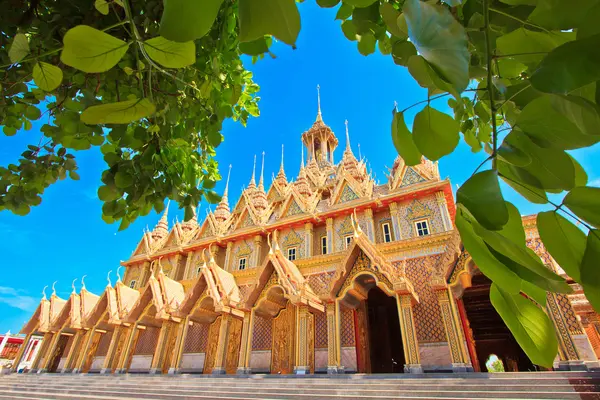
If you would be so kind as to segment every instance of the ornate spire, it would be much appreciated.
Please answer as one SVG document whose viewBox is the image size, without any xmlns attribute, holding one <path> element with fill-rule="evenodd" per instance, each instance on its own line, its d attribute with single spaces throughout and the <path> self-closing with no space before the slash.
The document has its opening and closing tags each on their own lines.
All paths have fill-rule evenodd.
<svg viewBox="0 0 600 400">
<path fill-rule="evenodd" d="M 321 105 L 320 90 L 320 85 L 317 85 L 318 110 L 317 119 L 315 120 L 319 121 L 322 121 Z"/>
<path fill-rule="evenodd" d="M 73 279 L 72 284 L 72 294 L 76 294 L 75 281 L 76 283 L 77 279 L 78 278 Z"/>
<path fill-rule="evenodd" d="M 81 291 L 86 290 L 86 288 L 84 280 L 87 275 L 83 275 L 85 276 L 82 276 L 81 281 L 82 287 Z"/>
<path fill-rule="evenodd" d="M 281 162 L 280 169 L 275 179 L 280 185 L 286 185 L 287 183 L 287 178 L 285 174 L 284 167 L 284 146 L 282 143 L 282 147 Z"/>
<path fill-rule="evenodd" d="M 192 217 L 188 221 L 184 221 L 181 225 L 182 229 L 189 231 L 191 230 L 198 225 L 197 212 L 197 208 L 196 206 L 192 206 Z"/>
<path fill-rule="evenodd" d="M 112 270 L 109 270 L 108 274 L 107 275 L 107 287 L 112 287 L 112 283 L 110 277 L 110 273 L 111 275 Z"/>
<path fill-rule="evenodd" d="M 47 300 L 46 293 L 47 292 L 45 292 L 48 287 L 48 285 L 44 286 L 44 287 L 42 291 L 42 296 L 43 294 L 42 300 Z"/>
<path fill-rule="evenodd" d="M 53 297 L 56 296 L 56 291 L 55 286 L 58 281 L 54 281 L 52 285 L 52 295 Z"/>
<path fill-rule="evenodd" d="M 256 189 L 255 177 L 256 159 L 256 155 L 254 155 L 254 160 L 252 176 L 248 187 L 248 190 L 252 190 Z"/>
<path fill-rule="evenodd" d="M 347 151 L 351 152 L 351 148 L 350 141 L 348 124 L 348 120 L 346 118 L 345 123 L 346 141 L 346 151 Z"/>
<path fill-rule="evenodd" d="M 215 218 L 219 221 L 225 221 L 230 215 L 230 210 L 228 202 L 228 188 L 232 166 L 230 163 L 226 186 L 221 200 L 218 204 L 214 213 Z"/>
<path fill-rule="evenodd" d="M 156 226 L 152 232 L 152 237 L 155 239 L 164 237 L 169 234 L 168 233 L 169 226 L 168 221 L 168 212 L 170 203 L 170 199 L 166 206 L 162 216 L 158 222 Z"/>
<path fill-rule="evenodd" d="M 262 157 L 263 155 L 261 173 L 258 189 L 254 191 L 253 195 L 252 195 L 254 206 L 257 210 L 261 211 L 267 209 L 268 205 L 268 202 L 266 194 L 264 190 L 263 178 L 264 170 L 264 159 L 265 153 L 263 150 Z"/>
<path fill-rule="evenodd" d="M 264 167 L 265 153 L 263 150 L 262 155 L 262 160 L 261 173 L 259 183 L 259 190 L 265 191 L 264 190 L 264 178 L 263 180 L 264 174 Z"/>
</svg>

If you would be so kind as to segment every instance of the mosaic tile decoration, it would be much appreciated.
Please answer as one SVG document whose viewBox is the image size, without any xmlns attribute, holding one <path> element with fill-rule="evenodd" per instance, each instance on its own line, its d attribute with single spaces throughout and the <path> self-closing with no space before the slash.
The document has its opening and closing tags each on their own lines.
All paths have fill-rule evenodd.
<svg viewBox="0 0 600 400">
<path fill-rule="evenodd" d="M 206 351 L 208 340 L 209 324 L 194 323 L 193 325 L 189 326 L 183 349 L 183 353 L 201 353 Z"/>
<path fill-rule="evenodd" d="M 105 356 L 107 355 L 110 344 L 112 338 L 113 332 L 107 332 L 103 334 L 102 334 L 95 356 Z"/>
<path fill-rule="evenodd" d="M 307 279 L 310 286 L 317 295 L 323 297 L 327 297 L 330 293 L 330 287 L 331 281 L 336 271 L 331 271 L 319 274 L 315 274 L 307 276 Z"/>
<path fill-rule="evenodd" d="M 567 295 L 558 293 L 557 292 L 556 296 L 559 305 L 566 322 L 569 333 L 573 335 L 583 334 L 581 326 L 577 318 L 570 301 Z"/>
<path fill-rule="evenodd" d="M 339 199 L 339 203 L 342 203 L 354 200 L 359 198 L 359 197 L 350 187 L 346 182 L 343 189 Z"/>
<path fill-rule="evenodd" d="M 153 355 L 155 350 L 160 330 L 161 329 L 154 327 L 147 327 L 146 329 L 141 331 L 135 348 L 134 355 Z"/>
<path fill-rule="evenodd" d="M 406 273 L 408 277 L 412 282 L 415 290 L 419 296 L 420 302 L 413 306 L 413 310 L 418 341 L 423 343 L 447 341 L 443 325 L 441 312 L 437 297 L 429 285 L 432 276 L 431 271 L 431 267 L 436 264 L 441 256 L 436 254 L 436 256 L 422 257 L 406 260 Z"/>
<path fill-rule="evenodd" d="M 298 204 L 295 199 L 292 199 L 290 204 L 284 216 L 291 216 L 301 214 L 303 213 L 303 211 Z"/>
<path fill-rule="evenodd" d="M 402 187 L 407 186 L 421 182 L 425 182 L 426 180 L 420 175 L 411 167 L 408 167 L 402 179 L 402 181 L 400 185 Z"/>
<path fill-rule="evenodd" d="M 354 313 L 352 309 L 346 308 L 345 307 L 340 309 L 341 327 L 341 334 L 340 332 L 341 340 L 341 347 L 348 347 L 355 346 L 356 341 L 355 340 L 354 317 Z"/>
<path fill-rule="evenodd" d="M 314 312 L 315 322 L 315 348 L 328 348 L 327 327 L 327 317 L 325 312 Z"/>
<path fill-rule="evenodd" d="M 444 231 L 443 221 L 436 198 L 433 196 L 429 196 L 420 199 L 416 199 L 408 203 L 399 204 L 400 228 L 403 240 L 404 239 L 416 237 L 416 233 L 414 225 L 414 221 L 421 219 L 428 219 L 429 222 L 430 234 L 437 233 Z"/>
<path fill-rule="evenodd" d="M 241 300 L 241 304 L 243 304 L 247 301 L 248 297 L 251 292 L 252 285 L 240 285 L 239 288 Z"/>
<path fill-rule="evenodd" d="M 259 316 L 254 316 L 254 325 L 252 343 L 252 350 L 270 350 L 272 346 L 272 319 L 268 318 L 264 318 Z"/>
</svg>

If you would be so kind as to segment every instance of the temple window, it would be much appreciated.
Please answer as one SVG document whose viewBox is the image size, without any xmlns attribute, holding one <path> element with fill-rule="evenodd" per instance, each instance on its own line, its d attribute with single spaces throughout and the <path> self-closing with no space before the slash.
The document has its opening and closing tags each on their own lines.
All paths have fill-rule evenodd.
<svg viewBox="0 0 600 400">
<path fill-rule="evenodd" d="M 383 241 L 386 243 L 388 243 L 392 241 L 391 231 L 390 224 L 386 222 L 381 225 L 383 236 Z"/>
<path fill-rule="evenodd" d="M 353 239 L 353 237 L 352 235 L 348 235 L 344 237 L 345 248 L 348 248 L 350 245 Z"/>
<path fill-rule="evenodd" d="M 416 231 L 418 236 L 424 236 L 429 234 L 430 233 L 428 225 L 428 220 L 424 219 L 424 220 L 415 221 L 415 225 Z"/>
<path fill-rule="evenodd" d="M 238 261 L 238 269 L 240 270 L 244 270 L 246 267 L 247 261 L 247 257 L 240 257 Z"/>
<path fill-rule="evenodd" d="M 327 236 L 323 236 L 320 238 L 321 248 L 321 254 L 327 254 Z"/>
<path fill-rule="evenodd" d="M 288 253 L 288 260 L 292 261 L 296 260 L 296 247 L 291 247 L 287 249 Z"/>
<path fill-rule="evenodd" d="M 131 280 L 129 284 L 129 287 L 133 289 L 134 288 L 136 284 L 136 280 Z"/>
</svg>

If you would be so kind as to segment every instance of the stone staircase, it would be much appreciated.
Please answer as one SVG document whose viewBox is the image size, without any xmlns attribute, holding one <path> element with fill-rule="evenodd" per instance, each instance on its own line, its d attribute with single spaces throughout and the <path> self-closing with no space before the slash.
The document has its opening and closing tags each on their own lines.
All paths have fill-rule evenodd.
<svg viewBox="0 0 600 400">
<path fill-rule="evenodd" d="M 300 399 L 312 400 L 339 399 L 359 400 L 426 399 L 565 399 L 600 400 L 600 372 L 540 372 L 536 373 L 506 373 L 490 374 L 480 373 L 458 374 L 365 375 L 361 374 L 332 376 L 322 375 L 303 376 L 253 375 L 248 377 L 232 376 L 188 375 L 175 376 L 131 374 L 124 375 L 72 374 L 13 374 L 0 376 L 0 399 L 22 400 L 47 399 L 65 400 L 166 399 L 188 400 L 215 399 Z"/>
</svg>

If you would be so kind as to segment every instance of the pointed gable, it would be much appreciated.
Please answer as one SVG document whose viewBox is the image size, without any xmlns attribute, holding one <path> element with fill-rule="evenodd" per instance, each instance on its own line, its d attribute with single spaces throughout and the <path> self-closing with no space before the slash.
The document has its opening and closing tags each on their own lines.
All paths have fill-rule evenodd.
<svg viewBox="0 0 600 400">
<path fill-rule="evenodd" d="M 151 250 L 150 247 L 151 236 L 148 232 L 144 232 L 142 238 L 138 244 L 131 257 L 132 258 L 149 254 Z"/>
<path fill-rule="evenodd" d="M 359 197 L 352 189 L 348 183 L 343 184 L 343 188 L 339 197 L 339 203 L 342 203 L 354 200 L 359 198 Z"/>
<path fill-rule="evenodd" d="M 426 179 L 421 176 L 415 169 L 411 167 L 407 167 L 401 182 L 400 187 L 403 187 L 426 181 Z"/>
<path fill-rule="evenodd" d="M 79 295 L 81 304 L 81 316 L 82 324 L 85 322 L 95 307 L 100 298 L 101 297 L 90 292 L 84 287 L 81 290 Z"/>
<path fill-rule="evenodd" d="M 38 306 L 29 321 L 25 323 L 20 332 L 20 333 L 27 334 L 38 332 L 42 333 L 47 332 L 49 325 L 50 306 L 50 302 L 44 297 L 40 302 Z"/>
</svg>

